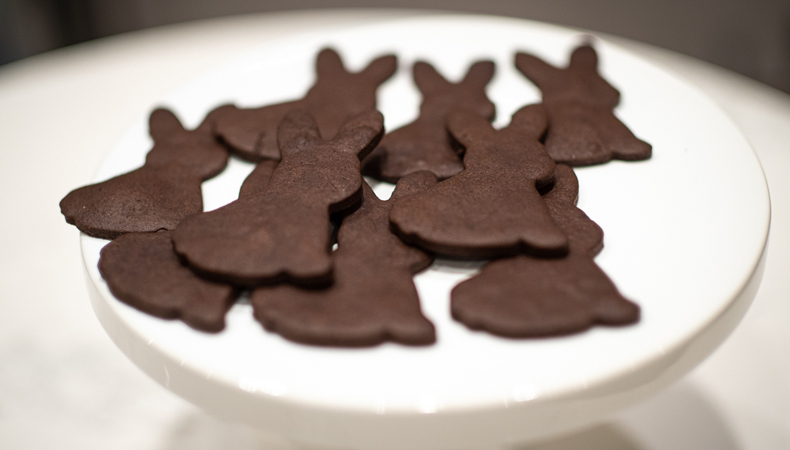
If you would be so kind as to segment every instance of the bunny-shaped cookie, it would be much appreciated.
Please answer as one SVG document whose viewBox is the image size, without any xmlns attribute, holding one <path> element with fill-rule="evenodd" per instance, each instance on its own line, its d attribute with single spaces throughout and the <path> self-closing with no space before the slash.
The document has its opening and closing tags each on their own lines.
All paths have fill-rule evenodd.
<svg viewBox="0 0 790 450">
<path fill-rule="evenodd" d="M 173 250 L 170 231 L 161 231 L 153 233 L 127 233 L 115 239 L 102 249 L 98 267 L 110 290 L 116 298 L 131 306 L 154 316 L 169 319 L 179 319 L 195 329 L 210 332 L 220 332 L 225 326 L 225 314 L 232 305 L 237 293 L 235 289 L 229 285 L 202 279 L 181 263 Z"/>
<path fill-rule="evenodd" d="M 580 166 L 604 163 L 612 159 L 631 161 L 649 159 L 652 153 L 652 146 L 638 139 L 612 112 L 619 102 L 619 92 L 600 76 L 597 70 L 598 60 L 596 52 L 591 45 L 577 47 L 572 53 L 569 66 L 564 69 L 557 68 L 530 54 L 518 53 L 515 59 L 516 67 L 542 91 L 544 104 L 549 120 L 549 128 L 545 143 L 546 150 L 555 161 L 575 166 Z"/>
<path fill-rule="evenodd" d="M 494 261 L 484 266 L 480 273 L 455 287 L 451 295 L 451 309 L 453 317 L 473 329 L 482 329 L 494 334 L 511 337 L 532 337 L 567 334 L 582 331 L 596 324 L 611 325 L 624 325 L 636 322 L 640 315 L 639 307 L 622 296 L 612 282 L 592 259 L 602 249 L 603 233 L 600 227 L 575 206 L 578 190 L 578 181 L 570 166 L 559 164 L 556 169 L 556 181 L 552 190 L 543 197 L 555 222 L 568 236 L 570 244 L 569 255 L 559 258 L 540 258 L 524 255 Z"/>
<path fill-rule="evenodd" d="M 397 68 L 397 58 L 393 55 L 386 55 L 373 60 L 366 68 L 357 73 L 347 72 L 337 51 L 326 48 L 319 53 L 316 60 L 316 80 L 303 99 L 251 109 L 241 109 L 231 105 L 224 105 L 209 113 L 208 120 L 214 123 L 215 132 L 231 149 L 234 154 L 246 160 L 257 161 L 264 159 L 280 159 L 280 154 L 277 144 L 277 128 L 280 122 L 288 112 L 299 109 L 304 110 L 312 115 L 317 123 L 322 138 L 331 139 L 348 119 L 361 113 L 376 109 L 376 91 L 379 85 L 391 77 Z"/>
<path fill-rule="evenodd" d="M 156 109 L 149 117 L 150 133 L 155 143 L 141 168 L 97 184 L 86 186 L 70 192 L 60 203 L 61 210 L 67 221 L 89 235 L 106 239 L 113 239 L 122 234 L 132 232 L 153 232 L 159 230 L 171 230 L 185 217 L 202 211 L 201 182 L 221 172 L 227 164 L 228 153 L 215 139 L 205 121 L 195 130 L 185 130 L 174 114 L 166 109 Z"/>
<path fill-rule="evenodd" d="M 494 74 L 494 63 L 490 61 L 480 61 L 473 64 L 462 81 L 458 83 L 452 83 L 443 78 L 429 63 L 419 61 L 413 66 L 413 78 L 423 97 L 419 117 L 411 123 L 388 133 L 377 148 L 363 162 L 363 174 L 385 181 L 392 182 L 409 173 L 422 170 L 430 170 L 441 180 L 459 174 L 464 168 L 460 155 L 452 148 L 445 126 L 446 117 L 453 109 L 464 108 L 477 114 L 489 121 L 493 120 L 495 115 L 495 106 L 486 95 L 485 88 Z"/>
<path fill-rule="evenodd" d="M 333 284 L 323 289 L 307 289 L 285 284 L 256 288 L 251 298 L 255 316 L 266 328 L 294 341 L 323 345 L 350 346 L 364 346 L 375 345 L 388 340 L 411 345 L 425 345 L 435 342 L 434 326 L 421 314 L 419 298 L 412 280 L 412 275 L 428 266 L 433 258 L 416 248 L 408 246 L 391 233 L 388 214 L 391 205 L 397 199 L 426 189 L 437 182 L 434 174 L 424 171 L 411 174 L 401 179 L 389 201 L 380 201 L 367 184 L 363 184 L 363 202 L 359 208 L 343 219 L 338 232 L 338 248 L 332 254 L 335 269 Z"/>
<path fill-rule="evenodd" d="M 436 253 L 460 258 L 487 258 L 524 253 L 547 255 L 564 255 L 569 245 L 566 236 L 553 222 L 538 190 L 553 182 L 555 164 L 546 153 L 538 140 L 545 130 L 546 118 L 541 105 L 529 105 L 516 112 L 507 128 L 496 131 L 487 120 L 472 112 L 462 111 L 451 114 L 447 123 L 450 133 L 466 150 L 464 158 L 465 171 L 424 192 L 403 199 L 395 203 L 390 213 L 390 219 L 394 229 L 405 241 Z"/>
<path fill-rule="evenodd" d="M 332 140 L 322 140 L 317 123 L 308 112 L 296 111 L 287 114 L 277 131 L 282 157 L 266 185 L 242 195 L 238 200 L 216 210 L 185 219 L 173 232 L 174 248 L 194 270 L 208 277 L 238 284 L 251 285 L 287 280 L 302 284 L 319 284 L 331 281 L 332 266 L 330 256 L 331 223 L 329 216 L 361 201 L 363 181 L 360 172 L 360 158 L 368 154 L 383 136 L 383 116 L 374 110 L 356 116 L 347 121 Z"/>
</svg>

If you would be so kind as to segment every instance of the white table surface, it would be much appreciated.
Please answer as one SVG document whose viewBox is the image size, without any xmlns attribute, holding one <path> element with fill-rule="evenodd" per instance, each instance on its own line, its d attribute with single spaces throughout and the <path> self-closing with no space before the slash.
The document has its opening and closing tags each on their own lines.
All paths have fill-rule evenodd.
<svg viewBox="0 0 790 450">
<path fill-rule="evenodd" d="M 67 192 L 88 182 L 109 149 L 134 121 L 147 114 L 160 98 L 186 80 L 252 46 L 300 31 L 421 14 L 413 11 L 337 11 L 327 12 L 308 11 L 228 18 L 131 33 L 47 53 L 0 68 L 0 200 L 2 244 L 0 248 L 0 448 L 17 449 L 79 448 L 83 450 L 102 449 L 295 449 L 304 447 L 276 438 L 264 441 L 248 429 L 216 420 L 151 381 L 118 350 L 104 332 L 91 310 L 83 277 L 77 230 L 65 223 L 57 205 Z M 522 450 L 665 450 L 746 450 L 790 448 L 790 282 L 790 180 L 784 175 L 790 171 L 790 96 L 720 68 L 647 45 L 610 37 L 691 82 L 718 102 L 750 140 L 763 165 L 771 192 L 773 212 L 767 264 L 762 286 L 748 314 L 733 334 L 710 358 L 681 381 L 647 401 L 590 430 L 545 443 L 522 446 Z"/>
</svg>

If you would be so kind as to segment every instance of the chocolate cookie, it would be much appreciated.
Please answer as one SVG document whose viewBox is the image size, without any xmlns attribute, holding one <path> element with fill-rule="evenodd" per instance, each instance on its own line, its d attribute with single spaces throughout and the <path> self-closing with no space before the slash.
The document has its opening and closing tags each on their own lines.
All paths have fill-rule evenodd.
<svg viewBox="0 0 790 450">
<path fill-rule="evenodd" d="M 479 61 L 470 67 L 464 79 L 458 83 L 453 83 L 446 80 L 427 62 L 416 62 L 413 68 L 413 78 L 423 97 L 419 117 L 413 122 L 387 134 L 377 148 L 363 162 L 363 174 L 385 181 L 394 182 L 406 174 L 422 170 L 429 170 L 442 180 L 460 173 L 464 168 L 460 155 L 452 148 L 445 126 L 447 116 L 453 109 L 464 108 L 477 114 L 489 121 L 493 120 L 495 115 L 495 106 L 486 96 L 485 88 L 494 74 L 494 63 L 490 61 Z"/>
<path fill-rule="evenodd" d="M 284 284 L 257 288 L 251 298 L 255 316 L 265 328 L 293 341 L 319 345 L 348 346 L 372 346 L 388 340 L 410 345 L 423 345 L 435 342 L 434 326 L 421 314 L 418 294 L 412 280 L 412 275 L 428 266 L 433 258 L 418 249 L 406 245 L 390 232 L 388 216 L 389 210 L 394 200 L 426 189 L 436 183 L 436 177 L 428 172 L 417 172 L 401 179 L 389 201 L 380 201 L 367 184 L 363 185 L 363 201 L 361 207 L 343 219 L 338 234 L 338 248 L 332 255 L 335 270 L 333 285 L 324 289 L 306 289 Z"/>
<path fill-rule="evenodd" d="M 205 276 L 232 283 L 250 285 L 288 280 L 299 284 L 319 284 L 331 281 L 330 237 L 331 233 L 330 215 L 361 201 L 363 181 L 360 172 L 360 159 L 372 150 L 383 134 L 383 117 L 376 111 L 368 111 L 349 120 L 332 140 L 323 140 L 313 117 L 304 111 L 295 111 L 286 115 L 278 130 L 279 146 L 282 152 L 282 159 L 273 172 L 267 186 L 248 195 L 243 194 L 238 200 L 216 210 L 186 218 L 172 233 L 176 252 L 185 258 L 191 268 Z"/>
<path fill-rule="evenodd" d="M 72 191 L 59 204 L 67 222 L 73 224 L 84 233 L 98 238 L 113 239 L 122 234 L 132 232 L 149 232 L 172 229 L 185 217 L 202 211 L 201 182 L 221 172 L 227 164 L 228 153 L 214 138 L 206 122 L 193 131 L 185 130 L 172 112 L 164 109 L 157 109 L 150 116 L 150 133 L 154 141 L 154 146 L 147 155 L 145 163 L 141 168 L 97 184 L 86 186 Z"/>
<path fill-rule="evenodd" d="M 169 230 L 154 233 L 128 233 L 107 244 L 101 251 L 98 268 L 113 295 L 124 303 L 149 314 L 166 319 L 179 319 L 195 329 L 216 333 L 225 327 L 224 317 L 234 300 L 237 293 L 230 286 L 201 279 L 181 263 L 173 251 Z"/>
<path fill-rule="evenodd" d="M 515 60 L 516 67 L 541 90 L 549 121 L 549 128 L 545 143 L 546 150 L 555 161 L 575 166 L 580 166 L 604 163 L 612 159 L 631 161 L 649 159 L 653 148 L 647 143 L 638 139 L 612 112 L 619 102 L 620 93 L 597 72 L 598 57 L 592 46 L 585 45 L 573 50 L 568 68 L 562 69 L 553 67 L 535 56 L 525 53 L 517 53 Z"/>
<path fill-rule="evenodd" d="M 523 255 L 494 261 L 485 266 L 478 275 L 457 285 L 451 293 L 451 309 L 453 317 L 473 329 L 482 329 L 494 334 L 510 337 L 533 337 L 568 334 L 582 331 L 596 324 L 607 325 L 625 325 L 639 321 L 640 308 L 622 296 L 609 278 L 595 263 L 593 257 L 602 249 L 603 231 L 579 209 L 575 206 L 578 182 L 571 168 L 564 165 L 557 165 L 555 186 L 544 198 L 554 220 L 568 236 L 571 250 L 567 256 L 559 258 L 539 258 Z"/>
<path fill-rule="evenodd" d="M 351 73 L 345 69 L 338 53 L 331 49 L 324 49 L 317 55 L 316 66 L 316 80 L 303 99 L 251 109 L 241 109 L 231 105 L 222 106 L 209 113 L 208 120 L 214 123 L 215 132 L 231 149 L 234 154 L 246 160 L 257 161 L 264 159 L 280 159 L 280 154 L 277 144 L 277 127 L 287 113 L 297 109 L 304 110 L 311 114 L 317 122 L 321 137 L 325 139 L 332 139 L 346 121 L 352 117 L 364 112 L 376 109 L 376 91 L 379 85 L 391 77 L 397 68 L 397 59 L 393 54 L 380 57 L 371 62 L 365 69 L 357 73 Z"/>
<path fill-rule="evenodd" d="M 253 195 L 265 191 L 268 185 L 272 175 L 279 163 L 279 160 L 263 160 L 257 164 L 253 171 L 249 174 L 240 187 L 239 197 L 244 197 Z"/>
<path fill-rule="evenodd" d="M 448 120 L 449 133 L 466 149 L 464 160 L 466 170 L 426 191 L 403 199 L 392 207 L 390 218 L 393 228 L 403 240 L 433 252 L 454 257 L 471 258 L 488 258 L 527 253 L 546 255 L 564 255 L 568 249 L 568 240 L 552 219 L 537 189 L 553 182 L 555 164 L 543 149 L 539 139 L 546 127 L 546 118 L 541 105 L 529 105 L 514 113 L 510 126 L 496 131 L 487 120 L 472 112 L 462 111 L 453 113 Z"/>
</svg>

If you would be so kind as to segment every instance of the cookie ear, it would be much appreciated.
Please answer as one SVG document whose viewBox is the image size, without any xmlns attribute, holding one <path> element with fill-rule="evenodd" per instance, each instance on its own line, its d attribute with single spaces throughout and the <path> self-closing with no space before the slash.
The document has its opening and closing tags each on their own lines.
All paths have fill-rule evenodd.
<svg viewBox="0 0 790 450">
<path fill-rule="evenodd" d="M 280 123 L 278 127 L 277 134 L 278 145 L 282 155 L 290 154 L 296 152 L 307 143 L 320 142 L 321 138 L 317 124 L 313 116 L 305 111 L 299 110 L 288 113 Z"/>
<path fill-rule="evenodd" d="M 424 95 L 438 90 L 449 85 L 449 83 L 433 66 L 426 62 L 418 61 L 413 65 L 413 78 L 418 88 Z"/>
<path fill-rule="evenodd" d="M 372 110 L 356 115 L 347 121 L 331 141 L 339 151 L 356 153 L 361 160 L 368 155 L 378 144 L 384 134 L 383 116 L 377 110 Z"/>
<path fill-rule="evenodd" d="M 394 55 L 385 55 L 374 60 L 364 69 L 362 70 L 361 75 L 379 85 L 391 77 L 395 72 L 397 68 L 397 57 Z"/>
<path fill-rule="evenodd" d="M 329 48 L 325 48 L 321 50 L 316 59 L 316 69 L 318 78 L 331 78 L 340 74 L 346 74 L 348 73 L 344 67 L 340 55 L 333 49 Z"/>
<path fill-rule="evenodd" d="M 513 114 L 510 125 L 506 128 L 511 129 L 517 129 L 528 136 L 538 140 L 542 137 L 546 130 L 548 125 L 548 121 L 545 110 L 542 104 L 535 104 L 525 106 Z"/>
<path fill-rule="evenodd" d="M 540 88 L 545 83 L 555 77 L 561 69 L 556 68 L 537 57 L 527 53 L 520 52 L 516 54 L 515 61 L 516 68 L 531 81 Z"/>
<path fill-rule="evenodd" d="M 427 190 L 438 183 L 438 178 L 433 172 L 425 170 L 413 172 L 404 176 L 398 180 L 395 189 L 390 198 L 395 199 L 408 196 L 422 192 Z"/>
<path fill-rule="evenodd" d="M 160 140 L 169 138 L 175 134 L 185 132 L 184 128 L 174 113 L 169 110 L 162 108 L 158 108 L 152 112 L 149 118 L 149 133 L 155 142 Z"/>
<path fill-rule="evenodd" d="M 576 48 L 573 52 L 570 59 L 569 67 L 575 70 L 597 73 L 598 59 L 597 53 L 591 45 L 584 45 Z"/>
<path fill-rule="evenodd" d="M 491 61 L 477 61 L 469 69 L 462 83 L 475 87 L 483 88 L 490 82 L 494 75 L 495 69 L 495 64 Z"/>
<path fill-rule="evenodd" d="M 468 148 L 473 145 L 486 139 L 486 137 L 495 132 L 493 126 L 484 118 L 466 109 L 459 109 L 450 113 L 446 122 L 446 127 L 452 138 L 464 147 Z"/>
</svg>

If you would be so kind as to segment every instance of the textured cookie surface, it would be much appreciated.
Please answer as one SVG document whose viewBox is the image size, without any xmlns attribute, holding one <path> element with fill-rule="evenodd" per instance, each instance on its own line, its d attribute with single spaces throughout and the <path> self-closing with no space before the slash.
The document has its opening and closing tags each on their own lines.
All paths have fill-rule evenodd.
<svg viewBox="0 0 790 450">
<path fill-rule="evenodd" d="M 303 98 L 293 101 L 250 109 L 244 109 L 231 105 L 224 105 L 209 113 L 207 120 L 213 123 L 215 132 L 232 150 L 237 156 L 250 161 L 259 161 L 263 159 L 281 159 L 277 143 L 277 127 L 287 113 L 296 110 L 304 110 L 311 114 L 317 122 L 320 134 L 326 140 L 334 137 L 346 121 L 352 117 L 367 111 L 376 109 L 376 91 L 379 85 L 392 76 L 397 66 L 397 58 L 391 54 L 374 59 L 365 69 L 357 73 L 353 73 L 346 70 L 338 53 L 331 49 L 323 49 L 318 55 L 316 61 L 316 81 Z"/>
<path fill-rule="evenodd" d="M 331 281 L 330 241 L 331 237 L 330 215 L 361 201 L 363 181 L 360 172 L 360 158 L 373 149 L 383 133 L 383 117 L 376 111 L 370 111 L 350 119 L 332 140 L 323 140 L 314 119 L 306 112 L 296 111 L 288 114 L 279 127 L 279 143 L 282 153 L 282 160 L 273 171 L 266 186 L 248 187 L 251 193 L 219 209 L 187 218 L 173 231 L 173 240 L 177 253 L 184 257 L 192 268 L 207 277 L 238 284 L 251 285 L 289 280 L 300 284 L 319 284 Z"/>
<path fill-rule="evenodd" d="M 403 176 L 416 171 L 427 170 L 433 172 L 441 180 L 451 177 L 461 172 L 464 168 L 460 155 L 452 148 L 445 126 L 446 118 L 451 111 L 458 108 L 464 108 L 479 115 L 489 121 L 493 120 L 495 115 L 495 105 L 486 97 L 485 88 L 494 74 L 494 63 L 490 61 L 482 61 L 472 64 L 462 82 L 453 83 L 446 80 L 427 62 L 416 62 L 413 68 L 414 80 L 423 97 L 419 116 L 414 122 L 388 133 L 377 148 L 363 162 L 363 174 L 389 182 L 395 182 Z"/>
<path fill-rule="evenodd" d="M 436 177 L 428 172 L 418 172 L 403 178 L 388 202 L 380 201 L 365 183 L 362 205 L 343 220 L 338 233 L 338 248 L 332 255 L 335 269 L 333 285 L 323 289 L 305 289 L 289 285 L 266 286 L 256 289 L 251 296 L 256 319 L 266 328 L 294 341 L 320 345 L 351 346 L 370 346 L 389 340 L 410 345 L 425 345 L 435 341 L 434 327 L 421 313 L 418 295 L 412 280 L 412 274 L 425 268 L 431 263 L 432 257 L 417 249 L 406 245 L 390 232 L 388 217 L 390 206 L 397 199 L 423 190 L 436 183 Z"/>
<path fill-rule="evenodd" d="M 249 174 L 240 187 L 239 197 L 246 197 L 264 192 L 268 186 L 271 177 L 279 163 L 277 160 L 263 160 L 257 164 L 253 171 Z"/>
<path fill-rule="evenodd" d="M 586 45 L 573 50 L 568 68 L 563 69 L 557 68 L 530 54 L 520 52 L 516 56 L 516 67 L 542 91 L 544 104 L 549 118 L 549 128 L 545 143 L 546 149 L 555 161 L 575 166 L 580 166 L 604 163 L 612 159 L 634 161 L 650 158 L 653 148 L 647 143 L 638 139 L 612 112 L 619 102 L 620 93 L 598 74 L 598 57 L 593 47 Z"/>
<path fill-rule="evenodd" d="M 567 253 L 568 243 L 566 236 L 555 224 L 537 189 L 553 182 L 555 164 L 546 153 L 538 140 L 547 125 L 541 105 L 529 105 L 514 114 L 510 125 L 502 130 L 495 130 L 487 120 L 473 113 L 461 111 L 452 114 L 448 122 L 449 131 L 456 140 L 466 148 L 464 159 L 465 169 L 462 173 L 440 183 L 429 190 L 397 201 L 389 214 L 394 229 L 402 239 L 435 253 L 464 258 L 487 258 L 524 253 L 561 255 Z"/>
<path fill-rule="evenodd" d="M 494 261 L 484 266 L 479 274 L 455 287 L 451 295 L 451 308 L 453 317 L 473 329 L 482 329 L 494 334 L 511 337 L 534 337 L 569 334 L 582 331 L 594 325 L 626 325 L 638 321 L 640 314 L 639 307 L 622 296 L 609 278 L 594 262 L 593 257 L 602 247 L 603 233 L 599 227 L 574 205 L 579 186 L 571 168 L 564 165 L 558 165 L 555 187 L 544 198 L 556 223 L 569 235 L 570 251 L 567 256 L 559 258 L 537 258 L 523 255 Z"/>
<path fill-rule="evenodd" d="M 179 319 L 192 327 L 203 331 L 216 332 L 222 330 L 225 325 L 224 317 L 235 298 L 234 289 L 227 285 L 201 279 L 179 261 L 173 250 L 169 230 L 153 233 L 128 233 L 115 239 L 102 249 L 98 267 L 110 290 L 117 299 L 148 314 L 167 319 Z"/>
<path fill-rule="evenodd" d="M 185 130 L 177 119 L 169 110 L 157 109 L 150 116 L 150 132 L 155 145 L 147 155 L 144 167 L 97 184 L 86 186 L 72 191 L 60 203 L 61 210 L 67 221 L 89 235 L 101 238 L 112 239 L 122 234 L 132 232 L 151 232 L 164 229 L 171 230 L 185 217 L 202 211 L 201 182 L 219 173 L 227 164 L 228 153 L 214 138 L 205 122 L 193 131 Z"/>
</svg>

